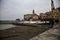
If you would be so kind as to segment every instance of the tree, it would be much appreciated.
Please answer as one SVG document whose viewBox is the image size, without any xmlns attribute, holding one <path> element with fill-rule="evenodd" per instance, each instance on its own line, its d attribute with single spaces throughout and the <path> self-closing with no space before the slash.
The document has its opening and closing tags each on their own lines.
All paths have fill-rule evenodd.
<svg viewBox="0 0 60 40">
<path fill-rule="evenodd" d="M 19 17 L 18 19 L 17 17 L 16 21 L 20 21 Z"/>
</svg>

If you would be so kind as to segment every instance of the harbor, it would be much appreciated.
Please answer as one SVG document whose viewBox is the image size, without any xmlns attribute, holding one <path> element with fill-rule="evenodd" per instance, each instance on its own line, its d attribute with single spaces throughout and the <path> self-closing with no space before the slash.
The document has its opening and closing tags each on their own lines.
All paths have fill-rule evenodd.
<svg viewBox="0 0 60 40">
<path fill-rule="evenodd" d="M 9 1 L 2 0 L 4 1 L 1 0 L 1 8 L 0 6 L 1 10 L 0 10 L 2 17 L 1 15 L 0 22 L 0 40 L 60 40 L 60 30 L 59 32 L 60 28 L 60 7 L 57 7 L 56 3 L 57 5 L 58 3 L 57 2 L 55 3 L 55 0 L 46 0 L 48 1 L 44 0 L 46 1 L 42 0 L 44 1 L 40 0 L 36 1 L 38 0 L 23 0 L 25 1 L 19 0 L 7 0 Z M 48 7 L 49 5 L 49 9 Z"/>
</svg>

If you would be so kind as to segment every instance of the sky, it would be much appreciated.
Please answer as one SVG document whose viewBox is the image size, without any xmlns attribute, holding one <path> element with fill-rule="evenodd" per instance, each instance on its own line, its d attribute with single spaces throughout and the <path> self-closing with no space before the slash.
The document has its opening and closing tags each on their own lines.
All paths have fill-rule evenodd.
<svg viewBox="0 0 60 40">
<path fill-rule="evenodd" d="M 20 19 L 24 19 L 24 14 L 32 14 L 32 10 L 34 9 L 36 14 L 40 15 L 38 14 L 43 13 L 50 11 L 51 9 L 51 0 L 0 0 L 0 20 L 14 20 L 18 18 Z M 59 2 L 60 4 L 60 0 L 53 0 L 54 2 L 54 4 L 55 8 L 60 7 Z"/>
</svg>

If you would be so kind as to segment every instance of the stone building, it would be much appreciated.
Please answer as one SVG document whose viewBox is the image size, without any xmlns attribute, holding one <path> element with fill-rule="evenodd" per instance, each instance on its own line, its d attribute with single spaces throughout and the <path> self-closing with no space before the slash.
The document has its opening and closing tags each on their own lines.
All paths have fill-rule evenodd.
<svg viewBox="0 0 60 40">
<path fill-rule="evenodd" d="M 25 14 L 24 16 L 24 20 L 29 20 L 27 21 L 32 20 L 38 20 L 39 18 L 39 16 L 35 13 L 34 9 L 32 13 L 33 14 Z"/>
</svg>

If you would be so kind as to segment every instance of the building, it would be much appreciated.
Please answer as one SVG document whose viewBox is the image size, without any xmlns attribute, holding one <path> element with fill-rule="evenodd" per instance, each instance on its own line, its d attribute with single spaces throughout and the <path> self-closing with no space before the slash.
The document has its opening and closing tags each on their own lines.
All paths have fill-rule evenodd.
<svg viewBox="0 0 60 40">
<path fill-rule="evenodd" d="M 25 14 L 24 16 L 24 20 L 36 20 L 34 21 L 38 20 L 42 20 L 51 19 L 51 18 L 56 20 L 60 20 L 60 8 L 55 9 L 54 3 L 53 0 L 51 0 L 51 11 L 44 13 L 40 13 L 40 15 L 37 15 L 35 12 L 35 10 L 32 11 L 32 14 Z"/>
<path fill-rule="evenodd" d="M 32 20 L 36 20 L 35 21 L 39 19 L 39 17 L 35 12 L 33 9 Z"/>
<path fill-rule="evenodd" d="M 37 14 L 36 14 L 34 10 L 33 9 L 32 14 L 25 14 L 24 16 L 24 20 L 29 20 L 27 21 L 32 20 L 38 20 L 39 18 Z"/>
<path fill-rule="evenodd" d="M 27 21 L 31 19 L 32 18 L 32 14 L 25 14 L 24 16 L 24 20 L 28 20 Z"/>
</svg>

